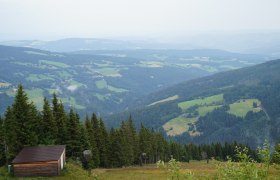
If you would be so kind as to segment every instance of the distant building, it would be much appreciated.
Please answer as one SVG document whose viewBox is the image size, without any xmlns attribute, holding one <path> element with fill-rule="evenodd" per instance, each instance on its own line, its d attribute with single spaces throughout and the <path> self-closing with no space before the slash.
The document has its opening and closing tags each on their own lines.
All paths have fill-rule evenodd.
<svg viewBox="0 0 280 180">
<path fill-rule="evenodd" d="M 31 147 L 27 147 L 23 148 L 21 152 L 17 155 L 13 161 L 12 160 L 14 176 L 19 177 L 43 176 L 55 176 L 60 175 L 61 171 L 64 167 L 66 161 L 65 160 L 66 146 L 64 145 L 55 145 L 51 146 L 45 146 Z"/>
</svg>

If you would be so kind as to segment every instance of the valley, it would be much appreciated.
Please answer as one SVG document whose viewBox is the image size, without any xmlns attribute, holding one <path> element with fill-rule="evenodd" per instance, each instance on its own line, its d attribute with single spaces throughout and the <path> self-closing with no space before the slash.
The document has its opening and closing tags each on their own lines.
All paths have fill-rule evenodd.
<svg viewBox="0 0 280 180">
<path fill-rule="evenodd" d="M 0 49 L 1 74 L 0 79 L 0 98 L 4 103 L 0 103 L 0 111 L 3 116 L 5 108 L 10 104 L 15 93 L 16 86 L 20 83 L 24 84 L 30 98 L 38 108 L 42 110 L 42 100 L 44 96 L 51 97 L 53 93 L 57 93 L 65 104 L 67 109 L 71 107 L 75 109 L 81 114 L 95 112 L 101 115 L 106 115 L 138 107 L 136 101 L 149 94 L 187 80 L 198 78 L 218 72 L 234 69 L 251 65 L 266 61 L 267 57 L 261 56 L 241 54 L 217 50 L 116 50 L 80 51 L 69 53 L 53 52 L 28 48 L 1 46 Z"/>
</svg>

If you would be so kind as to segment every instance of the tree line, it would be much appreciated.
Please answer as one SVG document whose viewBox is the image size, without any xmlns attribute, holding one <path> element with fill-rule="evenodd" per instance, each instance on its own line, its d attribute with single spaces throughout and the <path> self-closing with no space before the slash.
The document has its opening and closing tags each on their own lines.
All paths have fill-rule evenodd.
<svg viewBox="0 0 280 180">
<path fill-rule="evenodd" d="M 104 121 L 93 113 L 82 121 L 77 113 L 72 109 L 68 112 L 65 111 L 63 104 L 54 93 L 51 102 L 45 98 L 42 112 L 37 110 L 33 102 L 29 100 L 22 85 L 19 85 L 12 105 L 8 107 L 3 118 L 0 117 L 0 164 L 9 164 L 24 146 L 30 146 L 64 144 L 66 145 L 67 158 L 78 158 L 82 161 L 84 166 L 92 168 L 101 167 L 117 167 L 128 166 L 137 164 L 154 163 L 160 160 L 168 161 L 172 158 L 181 161 L 198 160 L 214 158 L 220 160 L 226 160 L 228 156 L 234 158 L 234 150 L 236 146 L 244 146 L 235 142 L 222 144 L 216 143 L 200 145 L 192 144 L 184 144 L 168 140 L 164 138 L 163 133 L 146 127 L 142 123 L 139 129 L 135 129 L 131 115 L 126 121 L 122 121 L 119 128 L 111 128 L 109 131 L 105 126 Z M 83 154 L 83 150 L 91 150 L 92 156 L 89 162 L 84 161 Z M 248 147 L 251 157 L 257 159 L 256 152 Z"/>
</svg>

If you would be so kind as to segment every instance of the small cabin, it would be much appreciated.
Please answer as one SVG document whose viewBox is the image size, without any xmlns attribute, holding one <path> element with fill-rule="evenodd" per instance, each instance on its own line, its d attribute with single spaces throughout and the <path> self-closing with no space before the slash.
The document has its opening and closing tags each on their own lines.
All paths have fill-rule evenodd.
<svg viewBox="0 0 280 180">
<path fill-rule="evenodd" d="M 52 146 L 48 146 L 28 147 L 24 147 L 21 151 L 15 158 L 12 162 L 13 166 L 13 170 L 14 176 L 19 177 L 24 177 L 45 176 L 43 177 L 50 176 L 56 176 L 60 175 L 62 169 L 63 169 L 66 162 L 65 159 L 66 158 L 65 154 L 66 146 L 64 145 L 54 145 Z"/>
</svg>

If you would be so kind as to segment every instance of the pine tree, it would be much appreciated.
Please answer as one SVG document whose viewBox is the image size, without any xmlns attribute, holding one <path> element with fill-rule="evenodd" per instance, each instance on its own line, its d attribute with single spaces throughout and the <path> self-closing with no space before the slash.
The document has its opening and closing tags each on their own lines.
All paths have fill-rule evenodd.
<svg viewBox="0 0 280 180">
<path fill-rule="evenodd" d="M 100 162 L 100 166 L 103 167 L 107 167 L 108 165 L 108 136 L 105 125 L 104 124 L 102 119 L 101 118 L 99 122 L 100 126 L 99 125 L 100 129 L 100 144 L 99 148 Z"/>
<path fill-rule="evenodd" d="M 141 125 L 139 133 L 139 148 L 141 153 L 145 153 L 148 158 L 151 154 L 152 150 L 152 146 L 151 137 L 149 129 L 145 128 L 141 122 Z"/>
<path fill-rule="evenodd" d="M 139 142 L 135 127 L 134 126 L 133 120 L 131 115 L 130 114 L 128 121 L 128 127 L 130 134 L 130 142 L 132 145 L 134 156 L 133 154 L 134 163 L 138 163 L 139 159 L 139 153 L 140 155 L 139 146 Z"/>
<path fill-rule="evenodd" d="M 18 135 L 17 131 L 19 131 L 18 127 L 19 127 L 17 123 L 14 115 L 12 110 L 10 106 L 9 106 L 6 111 L 5 115 L 4 124 L 4 138 L 6 149 L 6 160 L 9 162 L 14 158 L 21 148 L 22 148 L 20 144 L 17 143 Z"/>
<path fill-rule="evenodd" d="M 78 117 L 76 113 L 74 113 L 73 109 L 70 109 L 69 117 L 67 123 L 67 144 L 66 142 L 68 149 L 67 147 L 67 152 L 68 156 L 74 156 L 79 157 L 81 153 L 81 145 L 80 141 L 81 135 L 81 131 L 79 123 L 79 121 Z"/>
<path fill-rule="evenodd" d="M 109 163 L 111 166 L 112 167 L 121 167 L 123 165 L 121 157 L 122 152 L 121 136 L 119 130 L 115 130 L 113 127 L 110 131 L 109 138 L 109 155 L 108 160 L 109 158 Z"/>
<path fill-rule="evenodd" d="M 5 146 L 4 131 L 4 126 L 3 128 L 4 124 L 3 120 L 0 115 L 0 166 L 4 164 L 5 164 L 6 157 L 5 156 Z"/>
<path fill-rule="evenodd" d="M 99 158 L 99 151 L 98 151 L 94 135 L 93 128 L 93 127 L 90 120 L 89 120 L 88 116 L 86 116 L 85 125 L 85 127 L 87 131 L 88 135 L 91 148 L 92 156 L 92 167 L 98 167 L 100 161 Z"/>
<path fill-rule="evenodd" d="M 67 130 L 66 128 L 67 116 L 64 109 L 63 103 L 60 101 L 59 103 L 56 96 L 54 93 L 53 98 L 53 102 L 52 100 L 53 108 L 52 110 L 53 114 L 54 120 L 56 124 L 57 130 L 57 135 L 56 144 L 65 144 L 66 142 Z"/>
<path fill-rule="evenodd" d="M 92 112 L 91 123 L 93 131 L 93 135 L 96 146 L 98 151 L 99 159 L 95 162 L 94 162 L 96 167 L 99 167 L 100 165 L 100 156 L 101 158 L 100 153 L 101 140 L 100 135 L 101 137 L 100 133 L 101 135 L 100 128 L 100 124 L 94 112 L 93 114 Z"/>
<path fill-rule="evenodd" d="M 28 114 L 27 114 L 29 121 L 26 122 L 27 126 L 28 127 L 30 128 L 29 133 L 27 140 L 27 145 L 31 146 L 35 146 L 39 143 L 40 125 L 40 117 L 39 113 L 36 108 L 33 102 L 32 101 L 29 105 Z"/>
<path fill-rule="evenodd" d="M 41 143 L 44 144 L 55 144 L 55 143 L 57 136 L 57 126 L 55 123 L 52 111 L 51 110 L 48 100 L 45 98 L 44 97 L 44 102 L 42 114 L 42 130 Z"/>
<path fill-rule="evenodd" d="M 20 84 L 17 91 L 14 102 L 12 106 L 12 112 L 16 122 L 15 123 L 14 129 L 16 134 L 16 140 L 17 144 L 15 148 L 16 152 L 19 152 L 24 146 L 36 144 L 36 142 L 30 142 L 30 137 L 32 137 L 32 141 L 33 140 L 38 138 L 32 136 L 34 136 L 33 132 L 34 130 L 33 124 L 36 120 L 35 111 L 36 111 L 35 107 L 28 102 L 28 98 L 26 93 L 25 93 L 22 85 Z"/>
</svg>

